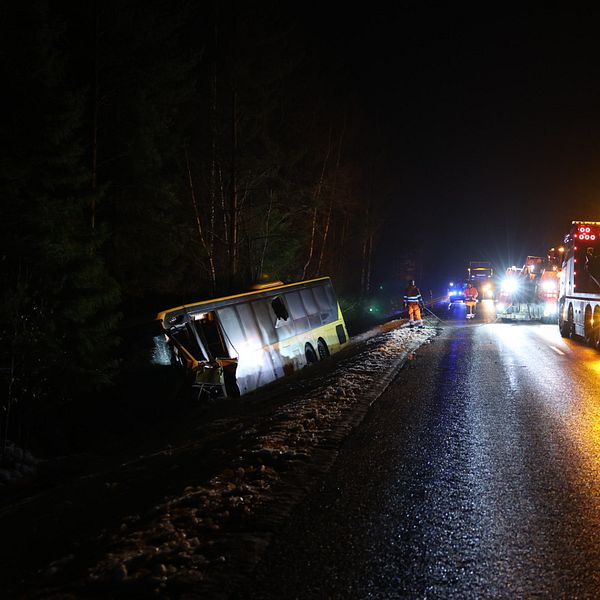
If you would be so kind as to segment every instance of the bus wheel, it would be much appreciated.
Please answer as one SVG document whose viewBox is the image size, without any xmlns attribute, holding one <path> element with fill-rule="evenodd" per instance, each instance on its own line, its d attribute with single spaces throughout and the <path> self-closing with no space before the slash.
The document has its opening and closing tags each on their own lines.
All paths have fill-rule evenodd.
<svg viewBox="0 0 600 600">
<path fill-rule="evenodd" d="M 318 341 L 317 348 L 320 361 L 321 360 L 328 358 L 330 355 L 326 342 L 322 339 L 320 337 Z"/>
<path fill-rule="evenodd" d="M 312 364 L 317 362 L 318 358 L 316 353 L 313 347 L 309 342 L 305 346 L 305 353 L 307 364 Z"/>
</svg>

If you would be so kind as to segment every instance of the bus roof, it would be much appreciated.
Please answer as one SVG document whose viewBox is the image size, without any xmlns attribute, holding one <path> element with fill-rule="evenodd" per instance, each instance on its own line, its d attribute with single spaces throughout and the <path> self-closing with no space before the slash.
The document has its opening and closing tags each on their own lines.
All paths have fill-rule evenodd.
<svg viewBox="0 0 600 600">
<path fill-rule="evenodd" d="M 319 278 L 286 284 L 276 285 L 265 289 L 253 290 L 233 295 L 196 302 L 175 307 L 159 312 L 156 317 L 156 320 L 164 320 L 165 316 L 170 313 L 184 311 L 199 307 L 204 307 L 208 310 L 226 305 L 235 304 L 238 299 L 249 297 L 267 297 L 276 295 L 281 290 L 296 287 L 309 287 L 314 283 L 329 281 L 330 277 Z"/>
</svg>

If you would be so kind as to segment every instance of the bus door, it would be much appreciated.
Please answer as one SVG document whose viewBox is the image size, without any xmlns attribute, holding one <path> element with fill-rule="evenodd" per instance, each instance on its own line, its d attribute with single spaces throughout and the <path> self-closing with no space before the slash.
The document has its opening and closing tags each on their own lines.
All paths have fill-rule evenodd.
<svg viewBox="0 0 600 600">
<path fill-rule="evenodd" d="M 239 397 L 240 392 L 236 382 L 237 357 L 232 357 L 229 352 L 226 344 L 223 330 L 215 312 L 212 311 L 191 315 L 191 322 L 207 357 L 210 363 L 218 366 L 219 383 L 222 385 L 227 396 Z"/>
<path fill-rule="evenodd" d="M 235 382 L 235 374 L 237 366 L 237 358 L 232 358 L 227 349 L 221 327 L 214 311 L 209 311 L 200 313 L 187 313 L 182 324 L 170 331 L 173 337 L 199 364 L 196 373 L 196 385 L 200 387 L 211 386 L 222 386 L 227 396 L 239 396 L 239 391 Z"/>
</svg>

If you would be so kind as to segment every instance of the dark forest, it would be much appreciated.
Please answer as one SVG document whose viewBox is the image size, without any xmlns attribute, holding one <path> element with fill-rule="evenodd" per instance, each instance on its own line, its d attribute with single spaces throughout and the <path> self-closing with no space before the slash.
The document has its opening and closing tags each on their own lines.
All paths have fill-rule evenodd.
<svg viewBox="0 0 600 600">
<path fill-rule="evenodd" d="M 361 103 L 335 60 L 321 61 L 318 35 L 308 41 L 300 17 L 285 12 L 277 3 L 108 2 L 3 4 L 1 20 L 3 47 L 1 57 L 5 107 L 0 181 L 3 213 L 0 223 L 2 286 L 0 366 L 3 380 L 2 435 L 24 445 L 42 443 L 36 436 L 59 437 L 57 414 L 89 420 L 94 404 L 118 396 L 114 389 L 130 360 L 122 331 L 171 306 L 249 289 L 252 283 L 273 280 L 292 281 L 330 275 L 343 302 L 352 303 L 371 294 L 375 233 L 385 217 L 382 208 L 387 185 L 380 172 L 383 158 L 371 129 L 365 125 Z"/>
</svg>

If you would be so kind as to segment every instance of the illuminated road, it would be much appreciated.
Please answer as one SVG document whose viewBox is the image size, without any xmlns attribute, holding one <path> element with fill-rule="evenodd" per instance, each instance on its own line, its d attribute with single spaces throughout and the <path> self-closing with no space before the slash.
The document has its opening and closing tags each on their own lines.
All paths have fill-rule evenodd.
<svg viewBox="0 0 600 600">
<path fill-rule="evenodd" d="M 554 325 L 496 323 L 482 305 L 478 317 L 470 323 L 459 317 L 446 323 L 440 336 L 410 361 L 359 429 L 348 439 L 326 481 L 296 511 L 271 546 L 254 579 L 240 598 L 600 598 L 600 354 L 580 343 L 563 341 Z"/>
</svg>

